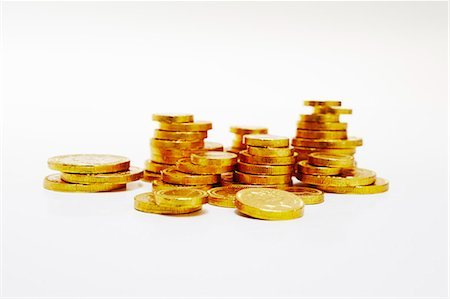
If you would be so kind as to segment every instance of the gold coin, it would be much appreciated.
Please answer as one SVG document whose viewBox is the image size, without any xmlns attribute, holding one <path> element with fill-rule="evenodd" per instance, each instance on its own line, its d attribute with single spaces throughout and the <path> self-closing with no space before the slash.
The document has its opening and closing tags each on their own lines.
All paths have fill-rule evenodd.
<svg viewBox="0 0 450 299">
<path fill-rule="evenodd" d="M 222 144 L 215 142 L 205 141 L 204 144 L 204 148 L 203 146 L 202 150 L 207 151 L 224 151 L 224 148 Z"/>
<path fill-rule="evenodd" d="M 337 101 L 321 100 L 306 100 L 305 102 L 304 100 L 304 105 L 307 106 L 327 106 L 331 107 L 336 106 L 341 106 L 341 101 Z"/>
<path fill-rule="evenodd" d="M 162 171 L 162 180 L 167 183 L 185 185 L 200 185 L 215 184 L 220 182 L 220 175 L 213 174 L 203 175 L 196 175 L 184 173 L 179 171 L 174 167 L 170 167 Z"/>
<path fill-rule="evenodd" d="M 143 176 L 143 170 L 137 167 L 131 166 L 129 170 L 125 171 L 109 173 L 88 174 L 66 173 L 61 173 L 61 179 L 66 182 L 73 183 L 88 184 L 101 183 L 120 184 L 124 184 L 141 179 Z"/>
<path fill-rule="evenodd" d="M 145 161 L 145 170 L 149 171 L 150 172 L 159 173 L 166 168 L 171 166 L 173 165 L 169 164 L 158 163 L 149 159 Z"/>
<path fill-rule="evenodd" d="M 289 173 L 289 175 L 261 175 L 249 174 L 238 171 L 235 171 L 234 175 L 234 179 L 236 182 L 248 184 L 268 185 L 279 184 L 291 184 L 292 182 L 292 177 Z"/>
<path fill-rule="evenodd" d="M 327 176 L 303 174 L 299 174 L 298 178 L 304 183 L 315 185 L 338 186 L 360 186 L 369 185 L 374 183 L 376 178 L 376 173 L 370 170 L 358 168 L 353 169 L 342 169 L 342 170 L 339 176 Z"/>
<path fill-rule="evenodd" d="M 161 206 L 171 206 L 176 207 L 180 206 L 189 207 L 195 207 L 203 204 L 206 200 L 208 196 L 207 192 L 203 190 L 191 188 L 166 188 L 158 191 L 154 193 L 156 203 Z"/>
<path fill-rule="evenodd" d="M 308 122 L 301 121 L 297 122 L 297 128 L 300 129 L 306 130 L 327 131 L 345 131 L 347 128 L 347 123 L 335 122 L 325 122 L 321 123 L 317 122 Z"/>
<path fill-rule="evenodd" d="M 155 121 L 169 123 L 189 123 L 194 121 L 194 116 L 191 114 L 153 114 L 152 116 L 152 120 Z"/>
<path fill-rule="evenodd" d="M 102 173 L 124 171 L 130 168 L 130 162 L 128 158 L 114 155 L 92 154 L 77 154 L 75 155 L 70 155 L 56 156 L 48 159 L 48 164 L 49 168 L 63 172 L 70 173 Z"/>
<path fill-rule="evenodd" d="M 192 163 L 190 159 L 189 158 L 185 158 L 177 161 L 176 165 L 177 169 L 178 170 L 185 173 L 196 174 L 220 174 L 228 172 L 233 171 L 234 167 L 233 165 L 229 166 L 217 166 L 209 165 L 207 166 L 199 165 Z"/>
<path fill-rule="evenodd" d="M 282 190 L 267 188 L 247 188 L 237 192 L 235 203 L 237 209 L 242 213 L 255 218 L 267 220 L 285 220 L 298 218 L 303 216 L 304 204 L 300 197 L 292 193 Z"/>
<path fill-rule="evenodd" d="M 300 147 L 294 147 L 294 151 L 300 154 L 306 154 L 306 156 L 314 152 L 317 152 L 335 154 L 354 155 L 356 151 L 355 147 L 349 148 L 320 148 Z"/>
<path fill-rule="evenodd" d="M 303 122 L 309 122 L 322 123 L 335 122 L 339 122 L 339 115 L 337 114 L 309 114 L 311 115 L 302 114 L 300 117 L 300 121 Z"/>
<path fill-rule="evenodd" d="M 320 175 L 325 175 L 329 176 L 338 175 L 340 174 L 342 168 L 338 167 L 325 167 L 310 165 L 307 160 L 304 160 L 297 163 L 297 170 L 298 172 L 303 174 Z"/>
<path fill-rule="evenodd" d="M 362 139 L 353 137 L 350 137 L 350 138 L 342 140 L 321 140 L 294 138 L 292 140 L 292 145 L 295 146 L 302 147 L 325 148 L 353 148 L 357 146 L 361 146 L 363 144 Z"/>
<path fill-rule="evenodd" d="M 304 130 L 298 129 L 297 132 L 296 136 L 297 138 L 316 139 L 334 139 L 332 140 L 339 139 L 347 139 L 347 132 L 345 131 L 322 131 Z"/>
<path fill-rule="evenodd" d="M 336 193 L 349 194 L 373 194 L 380 193 L 388 191 L 389 187 L 389 182 L 385 179 L 377 177 L 374 183 L 370 185 L 360 186 L 342 186 L 338 187 L 334 186 L 329 186 L 321 185 L 316 187 L 326 192 Z"/>
<path fill-rule="evenodd" d="M 228 186 L 212 188 L 213 189 L 208 190 L 209 197 L 208 198 L 208 202 L 209 204 L 222 207 L 235 208 L 235 203 L 236 193 L 239 191 L 251 186 L 233 184 Z"/>
<path fill-rule="evenodd" d="M 290 192 L 291 192 L 297 195 L 303 200 L 304 204 L 309 205 L 323 203 L 324 201 L 324 193 L 320 190 L 314 188 L 297 186 L 293 186 L 285 189 L 283 190 Z"/>
<path fill-rule="evenodd" d="M 193 141 L 175 140 L 168 140 L 158 139 L 152 138 L 151 141 L 150 146 L 153 147 L 159 148 L 174 149 L 179 149 L 183 150 L 190 149 L 199 149 L 203 147 L 204 145 L 204 141 L 202 140 Z"/>
<path fill-rule="evenodd" d="M 321 114 L 328 114 L 326 113 L 333 114 L 352 114 L 352 109 L 344 108 L 338 107 L 340 108 L 336 108 L 325 106 L 318 106 L 314 107 L 314 113 Z"/>
<path fill-rule="evenodd" d="M 246 147 L 246 146 L 243 142 L 243 140 L 232 140 L 232 147 L 234 148 L 245 149 Z"/>
<path fill-rule="evenodd" d="M 239 152 L 239 161 L 246 163 L 253 164 L 279 165 L 291 165 L 295 163 L 298 154 L 294 152 L 294 155 L 290 156 L 281 156 L 283 157 L 275 156 L 270 157 L 264 156 L 249 155 L 247 150 L 246 150 Z"/>
<path fill-rule="evenodd" d="M 159 180 L 161 179 L 161 175 L 158 171 L 158 173 L 145 170 L 144 171 L 144 175 L 142 179 L 144 181 L 149 182 L 153 182 L 155 180 Z"/>
<path fill-rule="evenodd" d="M 170 156 L 160 155 L 156 153 L 152 153 L 151 156 L 151 160 L 157 163 L 164 164 L 168 164 L 175 165 L 178 160 L 186 157 L 182 157 L 174 156 L 176 157 Z"/>
<path fill-rule="evenodd" d="M 199 153 L 197 154 L 195 153 L 191 155 L 191 161 L 193 164 L 205 166 L 234 166 L 237 162 L 237 155 L 232 153 L 224 152 L 211 151 L 209 152 Z"/>
<path fill-rule="evenodd" d="M 43 185 L 45 189 L 54 191 L 71 192 L 100 192 L 111 191 L 119 189 L 126 188 L 126 184 L 115 184 L 103 183 L 87 184 L 69 183 L 62 180 L 60 174 L 52 174 L 45 177 Z"/>
<path fill-rule="evenodd" d="M 347 155 L 338 154 L 322 153 L 318 152 L 320 153 L 311 153 L 308 157 L 308 163 L 316 166 L 331 167 L 350 168 L 354 167 L 354 161 L 355 163 L 353 156 Z"/>
<path fill-rule="evenodd" d="M 274 165 L 250 164 L 242 162 L 238 162 L 237 166 L 237 170 L 244 173 L 254 174 L 273 175 L 283 175 L 292 174 L 293 170 L 293 165 Z"/>
<path fill-rule="evenodd" d="M 230 127 L 230 132 L 238 135 L 257 134 L 267 134 L 268 132 L 268 128 L 264 127 L 250 126 L 234 126 Z"/>
<path fill-rule="evenodd" d="M 212 123 L 208 121 L 195 121 L 197 122 L 183 123 L 167 123 L 161 122 L 160 125 L 160 130 L 169 131 L 189 132 L 206 131 L 212 129 Z"/>
<path fill-rule="evenodd" d="M 186 185 L 172 184 L 164 182 L 160 179 L 158 179 L 152 181 L 152 191 L 154 192 L 165 189 L 172 188 L 188 188 L 192 189 L 192 188 L 196 189 L 205 190 L 206 191 L 216 186 L 212 184 L 208 185 L 192 185 L 188 186 Z"/>
<path fill-rule="evenodd" d="M 266 134 L 250 134 L 244 136 L 244 143 L 249 146 L 262 147 L 285 147 L 289 146 L 289 138 L 285 137 L 278 136 Z"/>
<path fill-rule="evenodd" d="M 262 147 L 258 147 L 248 146 L 247 150 L 248 154 L 257 156 L 274 157 L 286 157 L 293 156 L 294 150 L 293 148 L 287 147 L 282 148 Z"/>
<path fill-rule="evenodd" d="M 200 132 L 182 132 L 168 131 L 164 131 L 157 129 L 155 129 L 154 134 L 154 138 L 158 139 L 169 140 L 179 140 L 192 141 L 196 141 L 201 140 L 207 138 L 207 133 L 206 131 Z"/>
<path fill-rule="evenodd" d="M 153 192 L 147 192 L 149 193 L 144 193 L 136 195 L 134 199 L 134 208 L 139 211 L 147 213 L 164 214 L 172 215 L 181 214 L 186 214 L 198 211 L 202 209 L 202 205 L 192 207 L 190 206 L 186 207 L 182 206 L 181 207 L 163 206 L 158 205 L 155 201 L 155 198 Z"/>
<path fill-rule="evenodd" d="M 229 185 L 233 183 L 233 172 L 226 172 L 221 174 L 221 185 L 224 186 Z"/>
</svg>

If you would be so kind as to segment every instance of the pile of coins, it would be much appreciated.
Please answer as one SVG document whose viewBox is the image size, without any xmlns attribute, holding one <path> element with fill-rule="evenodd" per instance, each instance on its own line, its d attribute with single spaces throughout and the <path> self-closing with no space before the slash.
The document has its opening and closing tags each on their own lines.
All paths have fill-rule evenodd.
<svg viewBox="0 0 450 299">
<path fill-rule="evenodd" d="M 238 154 L 241 151 L 246 149 L 246 146 L 244 142 L 244 135 L 253 134 L 268 134 L 268 128 L 264 127 L 242 126 L 233 126 L 231 127 L 230 128 L 230 132 L 235 134 L 235 137 L 232 142 L 232 146 L 227 151 Z"/>
<path fill-rule="evenodd" d="M 269 185 L 281 188 L 292 185 L 292 176 L 296 159 L 294 153 L 293 148 L 289 146 L 289 138 L 264 134 L 251 134 L 249 135 L 244 135 L 244 143 L 247 148 L 239 153 L 239 159 L 234 176 L 234 181 L 242 184 L 263 185 Z"/>
<path fill-rule="evenodd" d="M 125 188 L 127 183 L 141 179 L 143 175 L 142 169 L 136 167 L 130 166 L 130 160 L 126 157 L 111 155 L 89 154 L 80 154 L 76 155 L 72 155 L 56 156 L 48 159 L 48 168 L 60 171 L 61 173 L 49 175 L 44 180 L 44 188 L 55 191 L 78 192 L 95 192 L 110 191 Z"/>
<path fill-rule="evenodd" d="M 340 122 L 340 115 L 345 114 L 351 114 L 353 110 L 345 108 L 341 108 L 341 101 L 305 101 L 303 105 L 313 107 L 314 110 L 312 114 L 302 114 L 297 124 L 297 132 L 295 138 L 291 141 L 296 153 L 297 151 L 299 161 L 307 159 L 309 154 L 315 152 L 323 152 L 335 154 L 339 154 L 354 155 L 356 151 L 356 147 L 362 145 L 362 139 L 353 137 L 348 137 L 347 132 L 347 123 Z"/>
</svg>

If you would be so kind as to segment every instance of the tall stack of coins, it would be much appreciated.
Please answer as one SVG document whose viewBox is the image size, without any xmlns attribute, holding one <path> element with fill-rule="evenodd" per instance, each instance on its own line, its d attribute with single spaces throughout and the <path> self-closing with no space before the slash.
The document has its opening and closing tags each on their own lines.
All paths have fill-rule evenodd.
<svg viewBox="0 0 450 299">
<path fill-rule="evenodd" d="M 307 159 L 309 154 L 315 152 L 323 152 L 335 154 L 343 154 L 352 155 L 356 152 L 356 147 L 362 145 L 362 139 L 353 137 L 348 137 L 347 132 L 347 123 L 340 122 L 340 115 L 345 114 L 351 114 L 353 110 L 345 108 L 341 108 L 341 101 L 305 101 L 303 105 L 313 107 L 314 110 L 312 114 L 302 114 L 297 124 L 297 132 L 295 138 L 291 141 L 295 151 L 299 154 L 298 159 L 299 161 Z"/>
<path fill-rule="evenodd" d="M 232 142 L 231 148 L 227 151 L 238 154 L 241 150 L 245 150 L 246 146 L 244 142 L 244 135 L 253 134 L 268 134 L 268 128 L 264 127 L 242 126 L 234 126 L 230 127 L 230 132 L 235 134 L 235 138 Z"/>
<path fill-rule="evenodd" d="M 244 142 L 246 146 L 246 150 L 239 152 L 239 159 L 234 176 L 235 181 L 243 184 L 262 185 L 272 185 L 275 187 L 285 187 L 292 184 L 292 177 L 294 166 L 296 160 L 293 148 L 289 146 L 289 138 L 264 134 L 252 134 L 244 136 Z"/>
<path fill-rule="evenodd" d="M 48 168 L 60 171 L 60 174 L 54 174 L 47 176 L 44 180 L 44 188 L 55 191 L 78 192 L 93 192 L 112 191 L 118 189 L 125 188 L 127 183 L 141 179 L 143 175 L 142 169 L 131 166 L 128 158 L 120 156 L 111 155 L 89 154 L 80 154 L 76 155 L 72 155 L 56 156 L 48 159 Z"/>
</svg>

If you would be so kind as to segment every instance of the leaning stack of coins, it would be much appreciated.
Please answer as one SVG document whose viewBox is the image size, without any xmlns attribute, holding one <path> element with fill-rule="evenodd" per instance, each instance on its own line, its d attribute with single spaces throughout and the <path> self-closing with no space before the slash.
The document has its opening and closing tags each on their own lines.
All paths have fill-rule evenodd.
<svg viewBox="0 0 450 299">
<path fill-rule="evenodd" d="M 268 128 L 264 127 L 242 126 L 233 126 L 231 127 L 230 128 L 230 132 L 235 134 L 235 138 L 232 142 L 232 144 L 231 148 L 227 150 L 227 151 L 238 154 L 241 150 L 245 150 L 246 146 L 244 142 L 244 135 L 253 134 L 268 134 Z"/>
<path fill-rule="evenodd" d="M 128 158 L 120 156 L 111 155 L 89 154 L 80 154 L 76 155 L 72 155 L 56 156 L 48 159 L 48 168 L 60 171 L 61 173 L 47 176 L 44 180 L 44 188 L 55 191 L 80 192 L 91 192 L 112 191 L 118 189 L 125 188 L 127 183 L 141 179 L 143 175 L 142 169 L 131 166 Z"/>
<path fill-rule="evenodd" d="M 243 184 L 262 185 L 271 185 L 282 188 L 292 184 L 292 177 L 294 166 L 296 160 L 294 153 L 293 148 L 289 147 L 289 138 L 264 134 L 253 134 L 244 136 L 244 142 L 248 149 L 239 152 L 239 159 L 234 176 L 235 181 Z"/>
<path fill-rule="evenodd" d="M 207 143 L 203 140 L 207 137 L 208 130 L 212 129 L 212 123 L 207 121 L 194 121 L 194 116 L 191 114 L 153 114 L 152 120 L 159 122 L 159 129 L 155 129 L 154 136 L 150 141 L 151 153 L 151 158 L 145 162 L 145 168 L 144 177 L 146 181 L 151 181 L 161 178 L 161 171 L 169 167 L 174 166 L 179 159 L 190 157 L 191 153 L 212 150 L 216 150 L 223 151 L 223 146 L 216 143 Z"/>
<path fill-rule="evenodd" d="M 222 174 L 226 174 L 233 171 L 236 163 L 237 163 L 237 155 L 232 153 L 213 151 L 207 151 L 205 152 L 193 153 L 190 157 L 178 160 L 175 167 L 171 167 L 167 168 L 162 171 L 162 180 L 157 180 L 153 181 L 153 189 L 154 191 L 166 188 L 179 187 L 187 187 L 204 190 L 208 190 L 221 184 Z"/>
<path fill-rule="evenodd" d="M 317 152 L 323 152 L 335 154 L 345 154 L 352 155 L 356 152 L 356 147 L 362 145 L 362 139 L 353 137 L 348 137 L 347 132 L 347 123 L 340 122 L 340 114 L 352 114 L 352 109 L 341 108 L 341 101 L 305 101 L 303 105 L 315 108 L 312 114 L 302 114 L 297 124 L 297 130 L 296 137 L 291 141 L 295 151 L 299 154 L 298 161 L 305 160 L 310 153 Z"/>
<path fill-rule="evenodd" d="M 307 160 L 299 161 L 298 168 L 297 178 L 304 183 L 315 186 L 316 188 L 326 192 L 339 193 L 370 194 L 379 193 L 387 191 L 389 187 L 388 181 L 382 178 L 377 178 L 375 171 L 355 167 L 355 163 L 354 159 L 351 155 L 333 154 L 317 152 L 308 155 Z"/>
</svg>

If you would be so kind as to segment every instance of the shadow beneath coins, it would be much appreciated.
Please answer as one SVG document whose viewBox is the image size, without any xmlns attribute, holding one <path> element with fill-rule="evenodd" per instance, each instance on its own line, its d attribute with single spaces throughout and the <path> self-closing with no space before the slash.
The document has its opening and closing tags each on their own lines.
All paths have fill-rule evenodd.
<svg viewBox="0 0 450 299">
<path fill-rule="evenodd" d="M 236 215 L 250 219 L 255 220 L 262 220 L 260 219 L 254 218 L 242 213 L 238 210 L 236 209 L 234 212 Z"/>
</svg>

